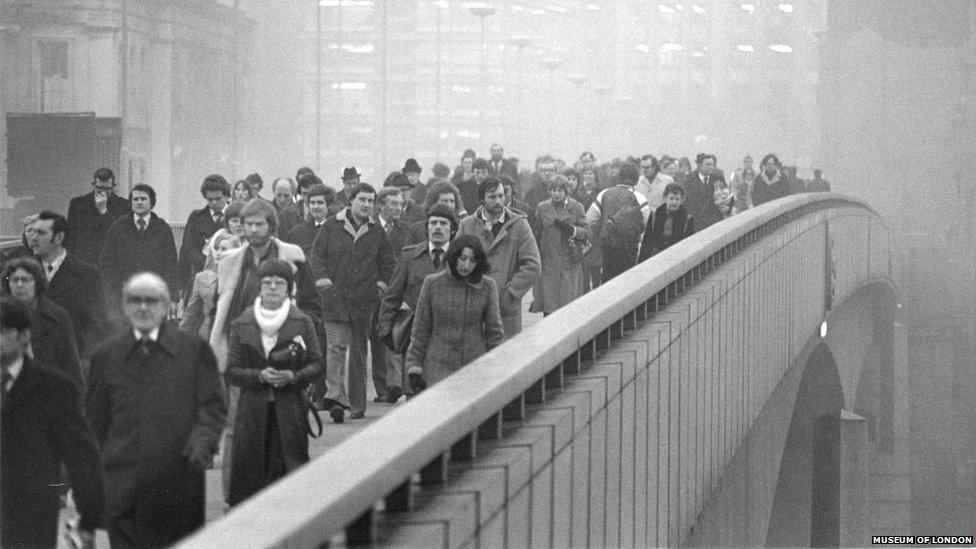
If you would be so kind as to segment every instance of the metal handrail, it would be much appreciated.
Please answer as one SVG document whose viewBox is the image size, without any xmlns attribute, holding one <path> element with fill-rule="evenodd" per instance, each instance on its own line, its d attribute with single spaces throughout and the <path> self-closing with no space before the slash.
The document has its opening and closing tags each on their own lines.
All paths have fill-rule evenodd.
<svg viewBox="0 0 976 549">
<path fill-rule="evenodd" d="M 570 358 L 667 289 L 692 277 L 696 281 L 714 266 L 731 258 L 738 250 L 787 223 L 826 209 L 847 208 L 878 214 L 860 199 L 836 194 L 814 193 L 788 197 L 748 210 L 692 236 L 582 296 L 434 386 L 317 459 L 241 504 L 226 516 L 181 542 L 183 547 L 251 546 L 258 547 L 317 547 L 348 527 L 379 501 L 410 480 L 411 476 L 448 451 L 452 445 L 474 432 Z"/>
</svg>

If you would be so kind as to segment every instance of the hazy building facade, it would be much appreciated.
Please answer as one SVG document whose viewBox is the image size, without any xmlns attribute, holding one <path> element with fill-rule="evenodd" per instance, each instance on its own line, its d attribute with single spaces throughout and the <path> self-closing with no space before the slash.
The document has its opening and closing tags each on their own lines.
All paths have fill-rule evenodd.
<svg viewBox="0 0 976 549">
<path fill-rule="evenodd" d="M 147 0 L 4 0 L 0 6 L 0 33 L 3 55 L 0 64 L 0 132 L 6 133 L 6 113 L 92 113 L 99 117 L 116 117 L 122 120 L 120 166 L 110 166 L 117 174 L 118 192 L 124 195 L 133 184 L 148 183 L 160 191 L 156 211 L 171 221 L 181 221 L 196 204 L 197 191 L 204 175 L 215 172 L 231 176 L 235 168 L 241 102 L 239 78 L 248 71 L 241 52 L 250 46 L 248 37 L 252 24 L 230 0 L 151 1 Z M 0 166 L 0 184 L 8 213 L 20 201 L 32 211 L 49 207 L 64 212 L 67 204 L 47 204 L 42 196 L 29 201 L 8 194 L 5 164 Z M 77 195 L 90 189 L 91 173 L 84 173 L 75 180 L 59 182 Z M 0 144 L 0 156 L 7 157 L 7 139 Z M 5 220 L 4 234 L 10 230 Z"/>
</svg>

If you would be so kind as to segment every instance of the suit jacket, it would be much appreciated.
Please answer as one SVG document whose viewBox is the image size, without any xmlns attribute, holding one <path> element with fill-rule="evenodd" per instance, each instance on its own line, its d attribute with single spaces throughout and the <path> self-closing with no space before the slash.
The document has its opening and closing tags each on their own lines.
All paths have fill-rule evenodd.
<svg viewBox="0 0 976 549">
<path fill-rule="evenodd" d="M 23 368 L 2 405 L 0 421 L 3 443 L 0 447 L 0 546 L 54 547 L 57 543 L 58 518 L 60 507 L 61 465 L 66 465 L 76 505 L 81 516 L 80 527 L 88 531 L 100 526 L 104 502 L 103 482 L 98 446 L 83 417 L 79 389 L 68 377 L 25 356 Z"/>
<path fill-rule="evenodd" d="M 168 285 L 173 299 L 177 298 L 180 286 L 177 277 L 177 255 L 174 238 L 171 227 L 161 218 L 151 211 L 147 228 L 140 234 L 131 214 L 122 216 L 113 224 L 106 237 L 99 264 L 106 287 L 115 295 L 120 295 L 123 284 L 131 275 L 143 271 L 152 271 L 164 279 Z"/>
<path fill-rule="evenodd" d="M 684 185 L 687 194 L 683 206 L 695 221 L 697 230 L 702 230 L 725 218 L 714 202 L 714 186 L 716 181 L 725 182 L 724 175 L 718 170 L 712 173 L 707 184 L 702 182 L 699 172 L 696 170 L 689 173 L 685 180 Z"/>
<path fill-rule="evenodd" d="M 344 210 L 327 219 L 315 239 L 310 260 L 311 269 L 315 279 L 329 278 L 334 285 L 323 291 L 323 316 L 326 320 L 349 321 L 353 315 L 365 317 L 374 312 L 379 301 L 378 281 L 389 283 L 397 259 L 384 231 L 377 222 L 370 220 L 355 230 L 347 217 L 348 210 Z"/>
<path fill-rule="evenodd" d="M 88 358 L 93 350 L 107 335 L 106 304 L 103 291 L 103 279 L 94 265 L 85 262 L 69 251 L 66 257 L 46 287 L 45 296 L 65 309 L 71 317 L 75 330 L 75 335 L 78 351 L 81 358 Z"/>
<path fill-rule="evenodd" d="M 518 171 L 515 165 L 503 159 L 497 169 L 494 160 L 488 159 L 489 169 L 489 173 L 494 176 L 507 175 L 517 182 L 518 178 Z"/>
<path fill-rule="evenodd" d="M 215 454 L 226 420 L 223 385 L 217 370 L 215 358 L 206 341 L 167 323 L 160 327 L 158 339 L 143 351 L 130 328 L 110 340 L 93 355 L 86 406 L 89 421 L 101 447 L 106 490 L 106 518 L 110 522 L 121 518 L 131 526 L 129 533 L 139 546 L 168 546 L 202 526 L 205 515 L 205 471 L 196 468 L 186 457 L 193 452 Z"/>
<path fill-rule="evenodd" d="M 392 227 L 388 230 L 384 229 L 394 254 L 395 259 L 399 259 L 401 252 L 408 242 L 407 241 L 410 235 L 410 226 L 405 222 L 401 220 L 397 220 L 392 223 Z M 383 226 L 377 217 L 376 221 L 377 225 Z M 383 281 L 389 283 L 389 279 Z"/>
<path fill-rule="evenodd" d="M 315 238 L 319 231 L 320 226 L 316 226 L 314 220 L 309 220 L 292 228 L 284 240 L 289 243 L 294 244 L 300 247 L 308 258 Z"/>
<path fill-rule="evenodd" d="M 470 214 L 480 207 L 480 200 L 478 192 L 478 186 L 475 180 L 473 178 L 460 182 L 457 186 L 465 210 Z"/>
<path fill-rule="evenodd" d="M 277 233 L 282 240 L 286 240 L 292 230 L 306 221 L 306 209 L 303 200 L 299 202 L 287 205 L 279 211 L 278 229 Z"/>
<path fill-rule="evenodd" d="M 178 270 L 177 276 L 180 284 L 180 291 L 189 292 L 192 286 L 194 275 L 202 270 L 205 264 L 205 257 L 203 251 L 207 241 L 223 226 L 214 221 L 209 206 L 193 211 L 188 217 L 179 253 Z"/>
<path fill-rule="evenodd" d="M 100 214 L 95 204 L 93 192 L 70 199 L 67 217 L 69 228 L 64 245 L 81 260 L 94 265 L 98 264 L 102 248 L 107 234 L 112 225 L 119 217 L 131 213 L 130 204 L 127 200 L 112 193 L 108 197 L 106 214 Z"/>
<path fill-rule="evenodd" d="M 83 391 L 84 386 L 72 320 L 67 311 L 45 296 L 41 296 L 34 311 L 31 335 L 31 347 L 35 357 L 40 363 L 62 372 L 75 383 L 79 391 Z"/>
<path fill-rule="evenodd" d="M 388 292 L 382 297 L 377 324 L 377 334 L 381 337 L 390 332 L 395 313 L 404 303 L 411 309 L 416 310 L 417 302 L 424 279 L 429 275 L 446 268 L 446 262 L 442 262 L 440 269 L 435 269 L 432 258 L 428 249 L 428 242 L 424 242 L 407 246 L 402 251 L 393 273 Z"/>
</svg>

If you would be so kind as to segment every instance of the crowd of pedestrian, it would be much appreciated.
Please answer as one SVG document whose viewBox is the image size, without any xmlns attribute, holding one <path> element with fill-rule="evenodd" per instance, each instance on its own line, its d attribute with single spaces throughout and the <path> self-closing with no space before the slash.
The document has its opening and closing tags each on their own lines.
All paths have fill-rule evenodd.
<svg viewBox="0 0 976 549">
<path fill-rule="evenodd" d="M 2 462 L 0 466 L 0 547 L 53 545 L 60 492 L 49 487 L 70 485 L 80 515 L 79 540 L 90 546 L 94 528 L 105 528 L 114 547 L 169 545 L 199 527 L 204 521 L 204 472 L 221 452 L 225 502 L 233 506 L 309 461 L 309 413 L 326 412 L 335 424 L 366 416 L 369 355 L 377 403 L 395 404 L 437 383 L 522 330 L 523 301 L 531 297 L 529 310 L 547 315 L 688 236 L 730 216 L 792 193 L 830 190 L 819 169 L 807 184 L 773 154 L 764 156 L 757 172 L 749 155 L 727 181 L 714 155 L 701 153 L 694 159 L 642 154 L 601 164 L 587 151 L 571 164 L 550 156 L 539 156 L 530 172 L 495 143 L 485 159 L 468 149 L 454 170 L 438 162 L 425 182 L 418 161 L 409 158 L 378 187 L 365 183 L 356 167 L 344 168 L 335 191 L 308 167 L 272 182 L 273 199 L 262 198 L 263 178 L 255 173 L 231 185 L 218 173 L 203 177 L 200 208 L 190 213 L 178 244 L 170 224 L 154 212 L 157 192 L 147 184 L 133 185 L 126 198 L 116 195 L 114 173 L 106 167 L 95 171 L 90 192 L 71 200 L 65 216 L 48 209 L 24 221 L 23 246 L 7 254 L 2 263 Z"/>
</svg>

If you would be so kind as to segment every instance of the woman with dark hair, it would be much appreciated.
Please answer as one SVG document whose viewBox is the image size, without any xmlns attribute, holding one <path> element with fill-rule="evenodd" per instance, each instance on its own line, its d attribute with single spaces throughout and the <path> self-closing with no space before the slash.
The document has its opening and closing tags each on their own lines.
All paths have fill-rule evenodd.
<svg viewBox="0 0 976 549">
<path fill-rule="evenodd" d="M 84 387 L 76 341 L 74 328 L 70 315 L 63 308 L 44 296 L 47 284 L 47 279 L 40 263 L 30 257 L 13 258 L 4 266 L 2 276 L 2 292 L 22 303 L 29 309 L 32 316 L 31 338 L 29 352 L 41 363 L 67 374 L 81 391 Z"/>
<path fill-rule="evenodd" d="M 242 179 L 236 182 L 232 188 L 231 199 L 231 203 L 243 203 L 257 196 L 247 181 Z"/>
<path fill-rule="evenodd" d="M 295 275 L 291 264 L 281 259 L 267 259 L 258 266 L 257 276 L 260 280 L 260 293 L 255 302 L 231 323 L 225 377 L 228 383 L 241 387 L 235 418 L 228 503 L 233 506 L 309 461 L 308 446 L 308 410 L 303 389 L 322 371 L 322 359 L 313 321 L 289 300 L 295 282 Z"/>
<path fill-rule="evenodd" d="M 444 257 L 448 269 L 426 277 L 420 291 L 405 364 L 411 386 L 415 393 L 430 383 L 436 383 L 500 344 L 504 339 L 497 289 L 494 280 L 485 274 L 491 269 L 486 254 L 479 240 L 472 235 L 460 235 L 451 242 Z"/>
</svg>

